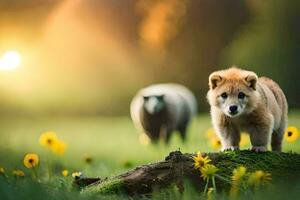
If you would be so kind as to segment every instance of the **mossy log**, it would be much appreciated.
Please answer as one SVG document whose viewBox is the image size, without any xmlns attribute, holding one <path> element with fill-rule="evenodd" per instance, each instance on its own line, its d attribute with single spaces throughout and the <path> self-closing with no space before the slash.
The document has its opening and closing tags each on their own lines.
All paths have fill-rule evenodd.
<svg viewBox="0 0 300 200">
<path fill-rule="evenodd" d="M 75 180 L 75 185 L 79 186 L 82 194 L 107 194 L 124 193 L 130 195 L 139 195 L 150 194 L 155 191 L 169 187 L 176 186 L 180 192 L 184 192 L 184 184 L 187 181 L 191 183 L 189 185 L 195 186 L 196 190 L 203 191 L 204 187 L 204 182 L 199 171 L 193 168 L 193 162 L 192 158 L 194 154 L 183 154 L 179 151 L 174 151 L 167 156 L 164 161 L 141 166 L 115 177 L 102 179 L 98 178 L 80 178 Z M 272 173 L 272 182 L 282 182 L 286 181 L 290 182 L 299 180 L 300 176 L 300 155 L 293 153 L 279 153 L 273 152 L 257 153 L 244 150 L 246 151 L 231 151 L 220 153 L 204 153 L 204 156 L 209 156 L 215 166 L 219 168 L 219 175 L 229 180 L 232 174 L 233 169 L 239 166 L 243 165 L 251 172 L 258 170 L 262 170 Z M 230 182 L 220 179 L 215 179 L 219 190 L 227 191 L 230 187 Z"/>
</svg>

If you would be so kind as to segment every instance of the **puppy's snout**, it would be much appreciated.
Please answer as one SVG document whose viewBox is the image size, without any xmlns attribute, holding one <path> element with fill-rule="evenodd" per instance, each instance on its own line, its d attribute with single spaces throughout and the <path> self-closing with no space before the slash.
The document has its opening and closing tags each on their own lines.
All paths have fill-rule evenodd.
<svg viewBox="0 0 300 200">
<path fill-rule="evenodd" d="M 230 113 L 232 114 L 236 114 L 238 110 L 238 106 L 234 105 L 233 105 L 229 107 Z"/>
</svg>

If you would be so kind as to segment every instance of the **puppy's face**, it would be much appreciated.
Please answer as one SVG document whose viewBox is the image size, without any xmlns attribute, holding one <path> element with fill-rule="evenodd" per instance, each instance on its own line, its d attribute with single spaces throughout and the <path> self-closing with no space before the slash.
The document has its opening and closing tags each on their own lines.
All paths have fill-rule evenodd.
<svg viewBox="0 0 300 200">
<path fill-rule="evenodd" d="M 223 113 L 230 117 L 236 117 L 242 114 L 245 110 L 247 106 L 249 100 L 249 96 L 251 95 L 248 90 L 241 86 L 237 88 L 229 88 L 232 86 L 228 85 L 224 85 L 224 87 L 220 88 L 217 94 L 217 103 L 222 111 L 223 111 Z"/>
<path fill-rule="evenodd" d="M 217 107 L 227 116 L 233 118 L 240 116 L 244 113 L 248 113 L 252 111 L 257 101 L 257 93 L 256 88 L 257 76 L 252 72 L 242 70 L 234 68 L 230 68 L 232 69 L 221 71 L 215 72 L 210 75 L 209 82 L 210 89 L 207 96 L 209 103 L 213 106 Z"/>
<path fill-rule="evenodd" d="M 143 96 L 144 102 L 143 107 L 144 105 L 144 108 L 148 113 L 153 115 L 159 113 L 164 109 L 166 104 L 164 100 L 164 95 L 146 95 L 148 96 Z"/>
</svg>

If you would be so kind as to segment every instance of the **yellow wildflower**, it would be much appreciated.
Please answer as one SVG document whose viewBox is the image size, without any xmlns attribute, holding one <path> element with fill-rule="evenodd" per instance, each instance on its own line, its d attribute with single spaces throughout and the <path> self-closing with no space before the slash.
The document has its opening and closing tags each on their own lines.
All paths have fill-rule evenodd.
<svg viewBox="0 0 300 200">
<path fill-rule="evenodd" d="M 209 140 L 210 139 L 217 136 L 216 135 L 214 128 L 213 130 L 213 128 L 209 128 L 206 132 L 206 136 Z"/>
<path fill-rule="evenodd" d="M 91 164 L 93 161 L 92 157 L 88 156 L 85 156 L 84 158 L 84 162 L 88 164 Z"/>
<path fill-rule="evenodd" d="M 209 164 L 206 165 L 200 169 L 201 173 L 201 178 L 202 176 L 204 180 L 211 178 L 217 173 L 218 169 L 218 168 L 213 165 Z"/>
<path fill-rule="evenodd" d="M 220 140 L 216 135 L 214 138 L 213 136 L 210 140 L 210 144 L 213 149 L 218 150 L 222 147 L 222 145 Z"/>
<path fill-rule="evenodd" d="M 0 167 L 0 175 L 3 174 L 5 174 L 5 169 L 2 167 Z"/>
<path fill-rule="evenodd" d="M 57 140 L 51 149 L 55 154 L 62 155 L 64 154 L 67 147 L 67 144 L 64 142 L 60 140 Z"/>
<path fill-rule="evenodd" d="M 58 139 L 55 132 L 44 132 L 40 137 L 39 142 L 41 145 L 46 147 L 50 149 L 53 153 L 57 154 L 62 155 L 64 154 L 67 146 L 66 143 Z"/>
<path fill-rule="evenodd" d="M 21 170 L 13 170 L 13 172 L 12 172 L 14 176 L 19 177 L 24 177 L 25 175 L 25 173 Z"/>
<path fill-rule="evenodd" d="M 299 136 L 299 133 L 297 128 L 293 126 L 289 127 L 285 130 L 285 132 L 284 137 L 286 141 L 291 142 L 293 142 L 297 140 Z"/>
<path fill-rule="evenodd" d="M 67 177 L 69 175 L 69 171 L 65 169 L 65 170 L 62 171 L 62 175 L 65 177 Z"/>
<path fill-rule="evenodd" d="M 77 179 L 81 177 L 82 176 L 82 172 L 73 172 L 72 175 L 73 178 Z"/>
<path fill-rule="evenodd" d="M 40 137 L 39 140 L 40 145 L 44 146 L 45 147 L 52 148 L 55 143 L 56 143 L 57 139 L 56 133 L 54 132 L 47 132 L 43 133 Z"/>
<path fill-rule="evenodd" d="M 30 154 L 26 154 L 23 161 L 25 167 L 28 168 L 33 168 L 39 164 L 39 157 L 38 155 L 33 153 L 28 153 Z"/>
<path fill-rule="evenodd" d="M 241 166 L 233 170 L 232 181 L 236 183 L 240 182 L 240 181 L 246 174 L 247 169 L 245 167 Z"/>
<path fill-rule="evenodd" d="M 271 174 L 267 172 L 265 172 L 261 170 L 258 170 L 252 173 L 251 174 L 248 181 L 250 185 L 264 185 L 270 183 L 271 179 Z"/>
<path fill-rule="evenodd" d="M 140 144 L 145 145 L 145 146 L 149 144 L 150 143 L 150 139 L 147 135 L 143 133 L 144 134 L 140 134 L 139 139 Z"/>
<path fill-rule="evenodd" d="M 199 153 L 198 151 L 197 156 L 193 156 L 194 164 L 194 168 L 196 169 L 200 169 L 205 166 L 211 161 L 208 157 L 209 156 L 203 157 L 200 152 Z"/>
<path fill-rule="evenodd" d="M 235 198 L 238 194 L 239 192 L 239 186 L 240 188 L 239 184 L 240 184 L 242 179 L 245 177 L 247 169 L 245 167 L 241 166 L 233 170 L 232 181 L 232 186 L 230 190 L 230 197 L 231 197 Z"/>
<path fill-rule="evenodd" d="M 239 142 L 240 146 L 244 146 L 248 144 L 249 144 L 249 137 L 247 133 L 243 132 L 241 133 L 240 144 Z"/>
</svg>

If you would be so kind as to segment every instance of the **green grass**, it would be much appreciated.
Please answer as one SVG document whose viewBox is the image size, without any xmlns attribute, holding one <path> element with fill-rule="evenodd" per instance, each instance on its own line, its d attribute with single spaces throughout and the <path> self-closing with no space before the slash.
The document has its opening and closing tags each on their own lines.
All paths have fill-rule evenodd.
<svg viewBox="0 0 300 200">
<path fill-rule="evenodd" d="M 195 152 L 199 150 L 203 152 L 209 152 L 216 151 L 211 147 L 205 134 L 207 129 L 211 127 L 210 120 L 208 115 L 200 115 L 193 123 L 190 128 L 187 142 L 183 144 L 177 134 L 172 137 L 171 143 L 167 146 L 163 144 L 151 145 L 146 146 L 139 143 L 138 137 L 139 135 L 132 125 L 130 118 L 126 117 L 113 117 L 109 118 L 101 117 L 52 118 L 1 118 L 0 123 L 0 165 L 5 168 L 10 177 L 11 171 L 16 168 L 24 170 L 28 177 L 32 173 L 23 167 L 23 156 L 27 153 L 34 152 L 40 155 L 41 162 L 38 169 L 38 173 L 42 183 L 38 184 L 32 181 L 28 178 L 22 181 L 17 181 L 16 185 L 21 185 L 22 190 L 17 190 L 13 183 L 7 184 L 0 178 L 0 196 L 9 197 L 14 197 L 37 199 L 42 195 L 50 192 L 49 199 L 56 199 L 91 198 L 81 196 L 76 192 L 64 188 L 70 188 L 72 177 L 63 178 L 60 173 L 64 169 L 71 171 L 82 171 L 86 176 L 110 177 L 141 164 L 162 160 L 170 151 L 179 149 L 183 152 Z M 50 154 L 42 147 L 38 144 L 38 139 L 41 133 L 50 130 L 57 132 L 59 138 L 63 139 L 68 145 L 66 154 L 62 156 L 58 156 Z M 284 151 L 289 151 L 300 152 L 300 140 L 293 143 L 284 142 Z M 300 128 L 300 113 L 292 112 L 289 117 L 289 124 Z M 92 156 L 93 161 L 91 165 L 86 164 L 83 160 L 84 155 Z M 51 183 L 48 182 L 47 167 L 49 160 L 52 172 Z M 124 198 L 117 196 L 106 196 L 105 198 Z M 250 145 L 242 147 L 247 149 Z"/>
</svg>

